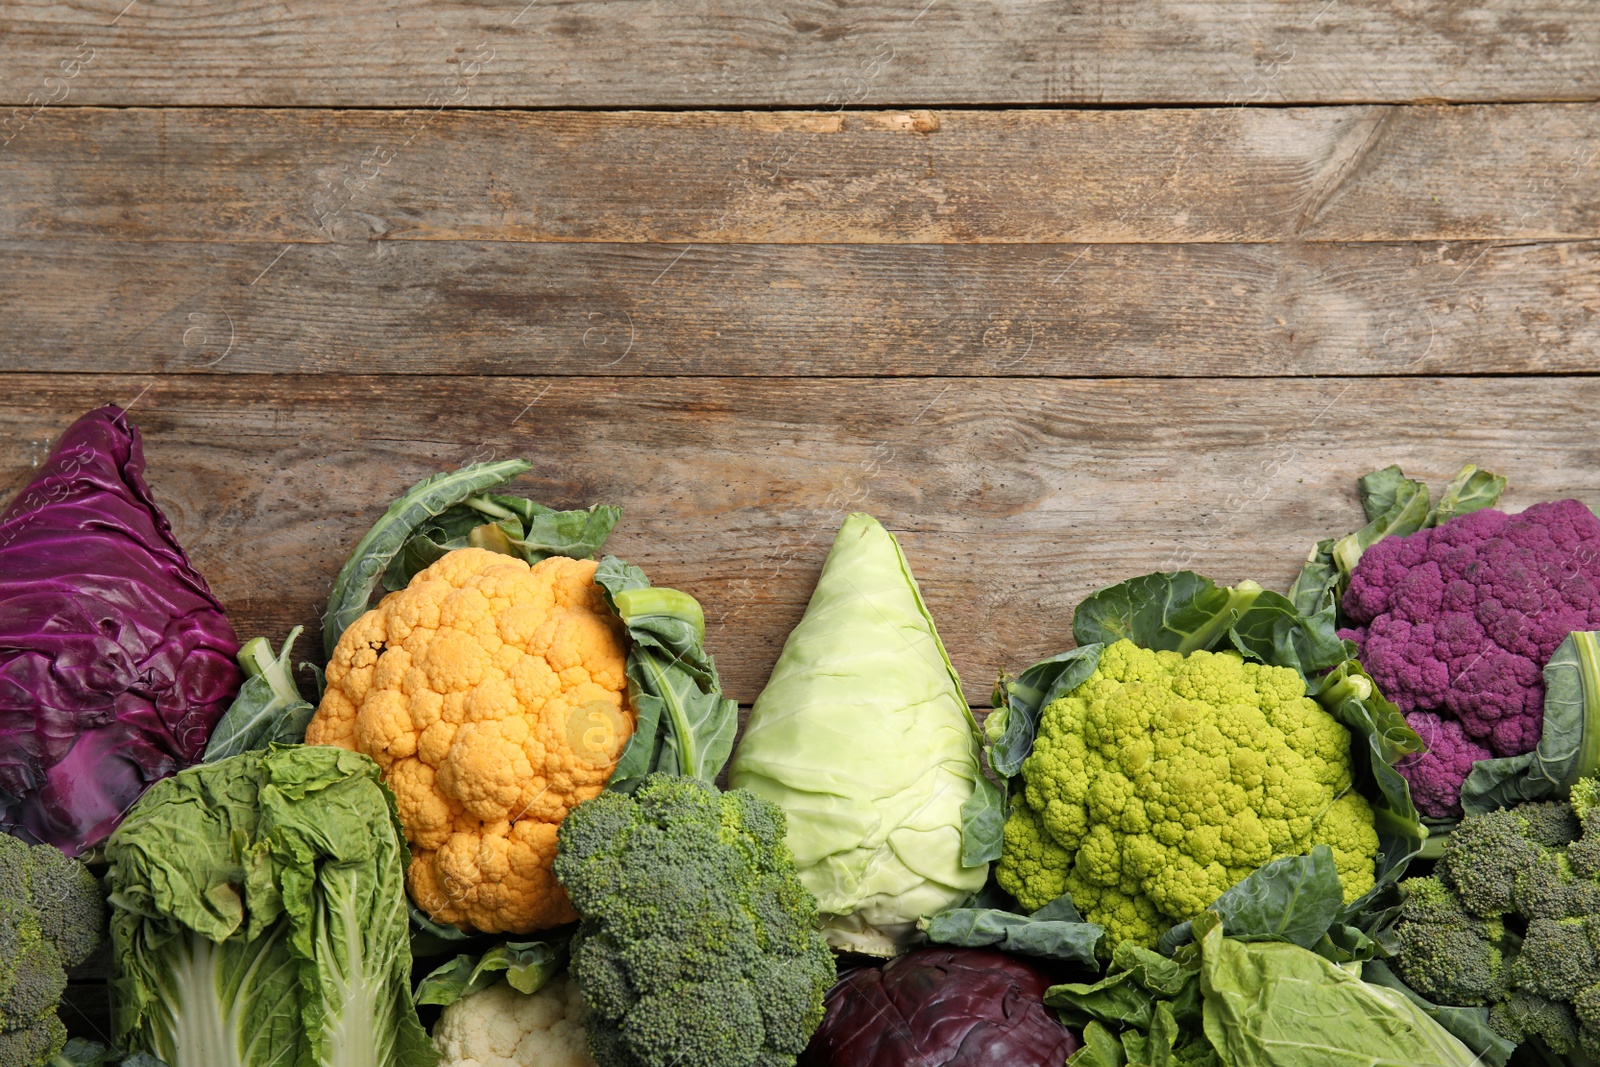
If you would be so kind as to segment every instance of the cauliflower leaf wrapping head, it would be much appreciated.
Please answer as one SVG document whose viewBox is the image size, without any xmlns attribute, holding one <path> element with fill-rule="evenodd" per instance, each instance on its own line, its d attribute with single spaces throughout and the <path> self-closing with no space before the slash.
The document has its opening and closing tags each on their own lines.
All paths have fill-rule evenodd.
<svg viewBox="0 0 1600 1067">
<path fill-rule="evenodd" d="M 1435 818 L 1461 814 L 1460 791 L 1474 760 L 1532 752 L 1540 739 L 1544 718 L 1543 666 L 1570 632 L 1600 628 L 1600 520 L 1576 499 L 1534 505 L 1515 516 L 1486 508 L 1404 537 L 1387 537 L 1366 549 L 1352 575 L 1342 608 L 1355 627 L 1340 633 L 1357 644 L 1362 662 L 1385 696 L 1399 707 L 1418 734 L 1433 739 L 1429 752 L 1409 757 L 1398 767 L 1411 783 L 1419 810 Z M 1439 725 L 1458 723 L 1461 737 Z"/>
<path fill-rule="evenodd" d="M 602 791 L 634 728 L 626 694 L 626 637 L 593 581 L 596 562 L 555 556 L 533 565 L 485 549 L 452 550 L 357 620 L 341 637 L 327 668 L 327 689 L 306 734 L 306 742 L 355 749 L 375 759 L 394 794 L 412 854 L 406 880 L 412 899 L 435 920 L 488 932 L 524 933 L 573 921 L 578 917 L 551 872 L 558 826 L 572 808 Z"/>
<path fill-rule="evenodd" d="M 996 879 L 1028 911 L 1068 892 L 1086 920 L 1106 927 L 1105 952 L 1126 939 L 1150 948 L 1167 928 L 1197 915 L 1232 885 L 1271 859 L 1305 854 L 1318 843 L 1331 847 L 1347 903 L 1374 887 L 1378 839 L 1369 802 L 1352 788 L 1349 731 L 1305 693 L 1304 681 L 1293 669 L 1246 662 L 1235 653 L 1151 651 L 1124 640 L 1108 645 L 1089 679 L 1045 708 L 1032 753 L 1021 767 L 1024 788 L 1013 804 Z"/>
</svg>

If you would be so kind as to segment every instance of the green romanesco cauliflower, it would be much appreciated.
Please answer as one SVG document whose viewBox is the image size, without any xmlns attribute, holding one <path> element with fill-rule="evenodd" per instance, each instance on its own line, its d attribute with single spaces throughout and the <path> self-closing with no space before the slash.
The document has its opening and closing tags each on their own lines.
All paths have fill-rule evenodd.
<svg viewBox="0 0 1600 1067">
<path fill-rule="evenodd" d="M 1349 731 L 1306 694 L 1303 679 L 1292 669 L 1247 662 L 1235 653 L 1148 651 L 1124 639 L 1106 647 L 1094 672 L 1080 686 L 1044 709 L 1032 753 L 1021 768 L 1025 788 L 1008 819 L 997 879 L 1027 910 L 1037 909 L 1067 891 L 1086 919 L 1107 927 L 1106 952 L 1125 939 L 1151 947 L 1166 928 L 1197 915 L 1232 885 L 1271 859 L 1308 853 L 1319 842 L 1332 848 L 1347 902 L 1373 888 L 1378 841 L 1369 804 L 1352 789 Z"/>
</svg>

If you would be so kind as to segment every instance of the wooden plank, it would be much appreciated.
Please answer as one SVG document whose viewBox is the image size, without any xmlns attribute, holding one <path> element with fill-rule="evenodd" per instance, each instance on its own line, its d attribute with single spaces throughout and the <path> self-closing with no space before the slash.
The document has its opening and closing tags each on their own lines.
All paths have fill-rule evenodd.
<svg viewBox="0 0 1600 1067">
<path fill-rule="evenodd" d="M 1594 238 L 1600 227 L 1600 105 L 1161 109 L 1116 111 L 685 112 L 471 112 L 180 110 L 69 108 L 47 111 L 0 152 L 0 238 L 103 238 L 186 241 L 458 240 L 725 243 L 1211 242 Z"/>
<path fill-rule="evenodd" d="M 1592 369 L 1600 338 L 1600 242 L 1517 243 L 997 246 L 713 246 L 534 244 L 459 242 L 361 242 L 318 245 L 36 240 L 0 242 L 0 369 L 204 373 L 890 375 L 1250 375 L 1580 372 Z"/>
<path fill-rule="evenodd" d="M 927 106 L 954 103 L 1247 103 L 1582 100 L 1600 97 L 1600 10 L 1589 0 L 1479 0 L 1468 7 L 1387 0 L 1285 0 L 1249 5 L 1191 0 L 1088 0 L 1073 4 L 1008 0 L 968 3 L 815 0 L 643 3 L 628 0 L 440 5 L 422 0 L 179 6 L 111 0 L 38 1 L 6 8 L 0 34 L 0 101 L 31 108 L 37 101 L 134 105 L 363 106 Z"/>
<path fill-rule="evenodd" d="M 836 528 L 849 510 L 869 510 L 899 535 L 973 702 L 985 701 L 996 670 L 1015 670 L 1069 643 L 1071 607 L 1096 587 L 1154 569 L 1189 566 L 1229 583 L 1248 576 L 1283 589 L 1313 540 L 1359 523 L 1353 478 L 1392 461 L 1438 485 L 1466 460 L 1509 475 L 1508 506 L 1571 495 L 1600 506 L 1600 456 L 1592 432 L 1600 379 L 1283 379 L 1212 381 L 506 378 L 83 376 L 37 374 L 0 377 L 0 490 L 15 492 L 58 432 L 81 412 L 106 401 L 126 402 L 145 435 L 151 486 L 200 570 L 208 576 L 242 634 L 282 635 L 293 623 L 315 624 L 328 584 L 350 546 L 400 490 L 430 472 L 494 456 L 527 455 L 537 466 L 516 488 L 553 506 L 619 503 L 626 512 L 608 549 L 646 568 L 656 582 L 693 592 L 706 606 L 709 643 L 737 700 L 753 700 L 806 599 Z"/>
</svg>

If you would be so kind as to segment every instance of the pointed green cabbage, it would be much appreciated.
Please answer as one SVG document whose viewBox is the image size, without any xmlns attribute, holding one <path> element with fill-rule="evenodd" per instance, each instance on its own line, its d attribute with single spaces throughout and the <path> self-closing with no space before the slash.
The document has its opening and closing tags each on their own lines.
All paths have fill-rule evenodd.
<svg viewBox="0 0 1600 1067">
<path fill-rule="evenodd" d="M 766 797 L 784 808 L 801 879 L 818 900 L 829 942 L 841 947 L 887 955 L 914 933 L 916 921 L 962 901 L 984 885 L 1003 819 L 998 789 L 979 770 L 979 730 L 902 551 L 893 537 L 869 514 L 849 515 L 835 541 L 803 619 L 793 631 L 754 709 L 730 767 L 729 784 Z"/>
</svg>

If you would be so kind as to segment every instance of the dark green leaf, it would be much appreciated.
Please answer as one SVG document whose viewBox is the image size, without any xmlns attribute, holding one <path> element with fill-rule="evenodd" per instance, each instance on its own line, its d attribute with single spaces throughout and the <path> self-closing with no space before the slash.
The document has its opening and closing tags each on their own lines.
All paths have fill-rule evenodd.
<svg viewBox="0 0 1600 1067">
<path fill-rule="evenodd" d="M 517 991 L 527 994 L 537 992 L 564 964 L 566 945 L 564 941 L 508 942 L 494 948 L 477 958 L 464 954 L 434 969 L 418 984 L 415 1003 L 445 1006 L 488 987 L 502 976 Z"/>
<path fill-rule="evenodd" d="M 1357 927 L 1337 922 L 1331 926 L 1326 934 L 1313 946 L 1313 950 L 1336 963 L 1371 960 L 1378 951 L 1378 943 Z"/>
<path fill-rule="evenodd" d="M 1064 894 L 1030 914 L 1030 918 L 1036 921 L 1058 921 L 1076 923 L 1081 923 L 1085 921 L 1072 900 L 1070 894 Z"/>
<path fill-rule="evenodd" d="M 1600 634 L 1593 632 L 1571 632 L 1543 668 L 1545 691 L 1543 730 L 1535 751 L 1517 756 L 1476 762 L 1462 788 L 1462 805 L 1466 814 L 1479 814 L 1493 809 L 1554 796 L 1564 797 L 1579 779 L 1600 772 Z"/>
<path fill-rule="evenodd" d="M 1094 949 L 1104 933 L 1102 926 L 1076 921 L 1038 918 L 1039 913 L 1029 916 L 993 909 L 949 908 L 918 924 L 931 941 L 965 947 L 993 946 L 1005 951 L 1094 966 Z"/>
<path fill-rule="evenodd" d="M 1457 1007 L 1431 1004 L 1404 984 L 1383 961 L 1373 960 L 1364 964 L 1361 975 L 1364 981 L 1392 989 L 1404 995 L 1475 1053 L 1486 1067 L 1505 1067 L 1518 1045 L 1500 1036 L 1489 1026 L 1487 1007 Z"/>
<path fill-rule="evenodd" d="M 994 692 L 995 709 L 984 721 L 985 736 L 989 744 L 988 757 L 991 768 L 1004 779 L 1014 777 L 1031 751 L 1042 710 L 1086 680 L 1097 664 L 1104 645 L 1096 643 L 1072 649 L 1034 664 L 1025 670 L 1013 681 L 1001 677 Z"/>
<path fill-rule="evenodd" d="M 621 508 L 599 504 L 586 509 L 558 511 L 523 497 L 487 493 L 471 496 L 420 525 L 385 571 L 384 586 L 392 591 L 406 587 L 412 577 L 450 551 L 467 547 L 481 547 L 511 555 L 532 564 L 555 555 L 587 560 L 597 552 L 620 518 Z"/>
<path fill-rule="evenodd" d="M 1360 529 L 1337 540 L 1331 550 L 1332 559 L 1339 572 L 1337 594 L 1341 596 L 1352 572 L 1366 549 L 1385 536 L 1410 534 L 1422 528 L 1429 515 L 1429 492 L 1423 483 L 1406 478 L 1397 465 L 1367 474 L 1357 481 L 1367 524 Z"/>
<path fill-rule="evenodd" d="M 1212 580 L 1188 571 L 1148 574 L 1100 590 L 1086 598 L 1076 609 L 1073 626 L 1075 641 L 1081 647 L 1096 643 L 1110 643 L 1125 638 L 1142 647 L 1186 653 L 1215 647 L 1235 621 L 1247 611 L 1263 590 L 1253 582 L 1245 581 L 1234 587 L 1218 587 Z"/>
<path fill-rule="evenodd" d="M 1426 834 L 1410 795 L 1408 782 L 1393 766 L 1401 757 L 1424 749 L 1420 737 L 1409 727 L 1399 709 L 1385 699 L 1354 659 L 1343 662 L 1314 683 L 1307 692 L 1352 732 L 1352 772 L 1356 788 L 1371 803 L 1378 838 L 1377 885 L 1355 904 L 1363 907 L 1402 875 L 1408 862 L 1421 848 Z"/>
<path fill-rule="evenodd" d="M 1331 605 L 1310 616 L 1301 614 L 1290 599 L 1270 591 L 1262 591 L 1228 632 L 1229 641 L 1244 655 L 1264 663 L 1293 668 L 1308 680 L 1345 660 L 1348 654 L 1335 629 L 1334 611 Z"/>
<path fill-rule="evenodd" d="M 82 1038 L 71 1038 L 65 1045 L 49 1062 L 47 1067 L 103 1067 L 117 1061 L 118 1053 L 103 1043 Z"/>
<path fill-rule="evenodd" d="M 532 465 L 521 459 L 477 464 L 429 476 L 402 494 L 359 541 L 334 580 L 323 622 L 325 653 L 329 659 L 345 629 L 366 611 L 371 598 L 392 560 L 421 525 L 465 499 L 501 484 L 530 469 Z"/>
<path fill-rule="evenodd" d="M 1223 893 L 1210 909 L 1222 918 L 1226 934 L 1240 940 L 1280 940 L 1309 948 L 1324 935 L 1343 906 L 1343 892 L 1331 848 L 1320 843 L 1306 856 L 1288 857 L 1267 863 Z"/>
<path fill-rule="evenodd" d="M 413 943 L 419 935 L 435 939 L 441 942 L 461 942 L 474 939 L 477 935 L 465 932 L 453 925 L 436 923 L 408 897 L 406 901 L 411 925 L 413 929 Z M 417 952 L 414 947 L 413 955 L 426 955 L 431 953 Z"/>
<path fill-rule="evenodd" d="M 1386 468 L 1368 473 L 1358 479 L 1357 485 L 1364 515 L 1369 524 L 1387 518 L 1391 519 L 1413 507 L 1417 497 L 1428 498 L 1428 491 L 1423 483 L 1405 477 L 1400 467 L 1393 465 Z M 1397 528 L 1406 534 L 1420 528 L 1421 516 L 1426 516 L 1428 508 L 1424 506 L 1417 520 L 1418 525 L 1405 529 L 1405 523 L 1397 523 Z"/>
<path fill-rule="evenodd" d="M 1428 516 L 1427 526 L 1440 525 L 1458 516 L 1495 505 L 1506 484 L 1506 479 L 1468 464 L 1455 477 L 1446 487 L 1437 506 Z"/>
<path fill-rule="evenodd" d="M 246 751 L 265 748 L 270 743 L 300 743 L 315 710 L 314 706 L 303 699 L 294 680 L 290 659 L 294 644 L 303 628 L 297 625 L 289 633 L 279 653 L 275 657 L 265 637 L 257 637 L 246 643 L 237 656 L 246 678 L 240 692 L 214 728 L 203 757 L 202 762 L 215 762 Z"/>
<path fill-rule="evenodd" d="M 1121 1043 L 1108 1029 L 1096 1021 L 1091 1021 L 1082 1029 L 1083 1048 L 1068 1061 L 1070 1067 L 1124 1067 L 1126 1060 Z"/>
<path fill-rule="evenodd" d="M 324 668 L 316 664 L 308 661 L 302 661 L 299 665 L 299 669 L 311 672 L 313 682 L 315 699 L 312 703 L 320 703 L 326 689 L 326 680 Z"/>
<path fill-rule="evenodd" d="M 1330 847 L 1318 844 L 1308 856 L 1288 857 L 1267 863 L 1228 889 L 1207 910 L 1221 917 L 1227 936 L 1246 941 L 1271 940 L 1289 942 L 1308 949 L 1322 939 L 1343 908 L 1343 892 Z M 1157 944 L 1159 952 L 1170 953 L 1193 938 L 1192 925 L 1186 922 L 1167 931 Z"/>
<path fill-rule="evenodd" d="M 1093 983 L 1069 983 L 1049 987 L 1044 996 L 1044 1003 L 1068 1013 L 1077 1019 L 1093 1020 L 1105 1024 L 1113 1024 L 1118 1028 L 1149 1029 L 1153 1015 L 1153 998 L 1140 989 L 1130 973 L 1122 972 Z"/>
<path fill-rule="evenodd" d="M 1003 831 L 1006 814 L 1004 794 L 998 786 L 980 774 L 974 781 L 974 791 L 961 808 L 961 827 L 962 841 L 961 864 L 966 867 L 976 867 L 997 860 L 1001 855 L 1003 843 Z"/>
<path fill-rule="evenodd" d="M 1130 941 L 1123 941 L 1115 948 L 1110 969 L 1112 973 L 1128 973 L 1140 988 L 1164 998 L 1176 998 L 1182 994 L 1186 986 L 1196 979 L 1196 969 L 1181 964 L 1156 951 L 1144 948 Z"/>
<path fill-rule="evenodd" d="M 662 771 L 714 781 L 731 753 L 737 725 L 737 704 L 723 695 L 713 658 L 704 648 L 704 617 L 698 601 L 681 591 L 651 587 L 641 569 L 609 556 L 598 566 L 595 577 L 612 609 L 627 627 L 631 642 L 627 663 L 631 704 L 637 715 L 635 730 L 612 775 L 609 788 L 629 789 L 651 771 Z"/>
<path fill-rule="evenodd" d="M 1316 543 L 1289 591 L 1288 597 L 1300 613 L 1310 616 L 1324 610 L 1337 608 L 1339 573 L 1331 555 L 1335 540 L 1326 539 Z"/>
</svg>

